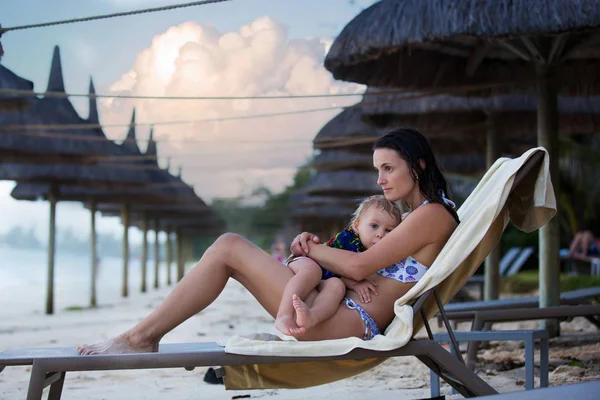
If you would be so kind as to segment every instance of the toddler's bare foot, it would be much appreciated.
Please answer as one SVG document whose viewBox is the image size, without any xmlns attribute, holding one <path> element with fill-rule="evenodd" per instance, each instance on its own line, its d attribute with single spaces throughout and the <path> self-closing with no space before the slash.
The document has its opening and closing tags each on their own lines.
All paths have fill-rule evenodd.
<svg viewBox="0 0 600 400">
<path fill-rule="evenodd" d="M 296 312 L 296 323 L 300 329 L 303 329 L 302 333 L 316 325 L 311 311 L 307 304 L 303 301 L 298 296 L 294 294 L 292 300 L 294 308 Z"/>
<path fill-rule="evenodd" d="M 134 340 L 127 334 L 123 334 L 114 338 L 101 343 L 99 343 L 92 345 L 82 345 L 77 347 L 78 354 L 83 355 L 112 354 L 141 353 L 150 352 L 158 352 L 158 342 L 142 342 Z"/>
<path fill-rule="evenodd" d="M 275 322 L 275 326 L 278 330 L 284 334 L 289 336 L 293 336 L 293 332 L 296 332 L 299 328 L 292 316 L 284 315 L 286 316 L 277 316 Z"/>
</svg>

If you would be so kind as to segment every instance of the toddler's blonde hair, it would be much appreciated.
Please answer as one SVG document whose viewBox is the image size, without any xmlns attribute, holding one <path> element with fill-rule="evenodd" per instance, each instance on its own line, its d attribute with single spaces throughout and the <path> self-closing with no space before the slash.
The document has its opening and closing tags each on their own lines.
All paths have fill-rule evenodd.
<svg viewBox="0 0 600 400">
<path fill-rule="evenodd" d="M 371 207 L 376 206 L 383 210 L 396 220 L 399 224 L 402 220 L 402 212 L 400 208 L 397 204 L 386 199 L 384 195 L 374 195 L 364 199 L 359 205 L 353 214 L 348 228 L 353 228 L 355 223 L 357 223 L 359 219 L 362 212 L 367 209 Z"/>
</svg>

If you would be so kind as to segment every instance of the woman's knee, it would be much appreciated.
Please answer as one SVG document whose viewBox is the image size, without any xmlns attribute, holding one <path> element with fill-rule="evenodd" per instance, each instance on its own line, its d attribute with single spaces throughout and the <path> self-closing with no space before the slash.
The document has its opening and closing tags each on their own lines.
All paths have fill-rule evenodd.
<svg viewBox="0 0 600 400">
<path fill-rule="evenodd" d="M 217 256 L 221 261 L 227 262 L 230 258 L 231 252 L 236 250 L 242 242 L 245 242 L 245 238 L 238 234 L 228 232 L 218 237 L 213 243 L 205 252 L 205 256 L 209 257 L 213 256 Z"/>
</svg>

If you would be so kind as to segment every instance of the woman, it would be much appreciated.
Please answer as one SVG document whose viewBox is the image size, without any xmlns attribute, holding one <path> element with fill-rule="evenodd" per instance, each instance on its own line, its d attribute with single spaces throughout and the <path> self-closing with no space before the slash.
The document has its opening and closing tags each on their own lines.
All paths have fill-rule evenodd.
<svg viewBox="0 0 600 400">
<path fill-rule="evenodd" d="M 420 267 L 420 273 L 431 265 L 458 224 L 458 217 L 445 196 L 448 187 L 426 138 L 416 130 L 403 128 L 394 131 L 380 138 L 374 145 L 373 164 L 378 173 L 378 183 L 389 201 L 405 201 L 412 211 L 401 224 L 368 250 L 361 253 L 355 253 L 320 245 L 317 237 L 307 232 L 295 237 L 290 249 L 293 254 L 308 256 L 312 259 L 302 259 L 295 262 L 315 262 L 334 273 L 358 281 L 368 278 L 377 283 L 378 293 L 368 304 L 362 304 L 355 292 L 347 292 L 347 299 L 341 302 L 333 316 L 298 336 L 298 340 L 319 340 L 355 337 L 369 339 L 378 330 L 382 332 L 394 317 L 393 302 L 406 293 L 415 283 L 402 281 L 393 267 L 409 259 Z M 190 272 L 182 279 L 161 305 L 133 328 L 115 338 L 103 343 L 78 347 L 78 352 L 83 355 L 109 353 L 146 352 L 157 351 L 159 342 L 164 335 L 193 315 L 201 311 L 216 299 L 231 277 L 245 286 L 265 309 L 275 318 L 286 284 L 294 276 L 291 270 L 241 236 L 227 233 L 216 240 Z M 297 294 L 302 298 L 314 298 L 314 294 Z"/>
<path fill-rule="evenodd" d="M 591 231 L 585 230 L 576 233 L 571 243 L 567 257 L 581 260 L 588 261 L 592 258 L 600 256 L 600 239 L 596 239 Z"/>
</svg>

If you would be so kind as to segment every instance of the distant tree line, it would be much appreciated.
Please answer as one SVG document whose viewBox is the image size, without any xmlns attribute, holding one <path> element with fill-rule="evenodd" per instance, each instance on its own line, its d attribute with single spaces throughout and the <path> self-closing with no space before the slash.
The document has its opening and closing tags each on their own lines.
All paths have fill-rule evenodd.
<svg viewBox="0 0 600 400">
<path fill-rule="evenodd" d="M 252 201 L 246 197 L 214 199 L 211 206 L 226 222 L 228 231 L 238 233 L 248 238 L 262 248 L 268 250 L 276 237 L 282 230 L 289 219 L 291 210 L 289 203 L 290 198 L 295 191 L 309 184 L 313 173 L 310 164 L 310 160 L 296 170 L 292 184 L 288 186 L 280 193 L 274 193 L 264 186 L 259 186 L 252 191 L 251 195 L 256 201 Z M 200 256 L 204 251 L 216 238 L 212 237 L 197 238 L 194 243 L 194 256 Z"/>
<path fill-rule="evenodd" d="M 37 238 L 34 227 L 13 226 L 4 234 L 0 234 L 0 243 L 14 248 L 31 249 L 38 249 L 42 250 L 47 248 L 47 243 L 44 243 Z M 56 247 L 57 251 L 74 254 L 90 254 L 90 249 L 89 236 L 76 233 L 73 229 L 57 229 L 56 238 Z M 122 254 L 122 239 L 109 234 L 97 233 L 97 245 L 99 257 L 120 257 Z M 130 245 L 130 253 L 133 257 L 137 257 L 141 252 L 141 246 L 137 245 L 133 246 Z M 149 251 L 148 257 L 153 257 L 153 252 Z"/>
</svg>

